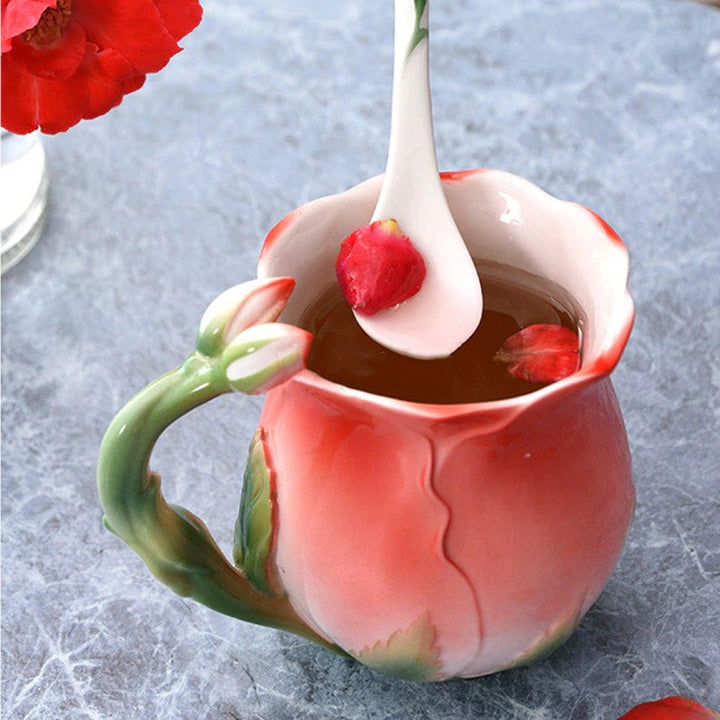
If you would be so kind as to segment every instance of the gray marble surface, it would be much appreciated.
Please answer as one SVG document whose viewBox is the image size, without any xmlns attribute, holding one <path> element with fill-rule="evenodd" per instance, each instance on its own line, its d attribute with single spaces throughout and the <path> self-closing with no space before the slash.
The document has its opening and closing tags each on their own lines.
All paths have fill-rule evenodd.
<svg viewBox="0 0 720 720">
<path fill-rule="evenodd" d="M 308 199 L 346 188 L 384 168 L 389 123 L 392 6 L 389 0 L 314 2 L 310 0 L 206 0 L 204 21 L 170 65 L 112 113 L 45 140 L 53 179 L 48 231 L 30 255 L 2 278 L 2 718 L 23 720 L 381 718 L 572 720 L 616 718 L 640 701 L 678 693 L 720 708 L 720 165 L 720 11 L 676 0 L 452 0 L 433 7 L 432 66 L 438 155 L 441 168 L 499 167 L 527 177 L 556 195 L 580 201 L 601 213 L 625 239 L 632 257 L 631 288 L 638 309 L 635 331 L 614 379 L 631 440 L 638 497 L 636 516 L 623 556 L 601 597 L 564 648 L 535 666 L 474 680 L 424 685 L 389 679 L 288 634 L 238 623 L 176 596 L 152 578 L 139 558 L 103 528 L 94 481 L 99 440 L 114 413 L 140 386 L 179 363 L 193 345 L 197 323 L 208 301 L 231 284 L 251 278 L 262 237 L 278 218 Z M 262 400 L 226 395 L 175 425 L 162 438 L 153 457 L 168 497 L 203 516 L 224 549 L 229 551 L 246 450 Z"/>
</svg>

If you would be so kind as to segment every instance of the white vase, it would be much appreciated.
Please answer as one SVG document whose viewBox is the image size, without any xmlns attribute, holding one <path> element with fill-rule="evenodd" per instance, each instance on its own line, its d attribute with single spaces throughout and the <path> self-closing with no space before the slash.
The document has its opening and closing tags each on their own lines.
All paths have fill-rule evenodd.
<svg viewBox="0 0 720 720">
<path fill-rule="evenodd" d="M 3 273 L 22 259 L 36 243 L 45 226 L 48 189 L 48 175 L 45 155 L 40 134 L 36 132 L 25 135 L 17 135 L 3 129 L 1 138 L 0 165 L 0 224 L 1 268 Z"/>
</svg>

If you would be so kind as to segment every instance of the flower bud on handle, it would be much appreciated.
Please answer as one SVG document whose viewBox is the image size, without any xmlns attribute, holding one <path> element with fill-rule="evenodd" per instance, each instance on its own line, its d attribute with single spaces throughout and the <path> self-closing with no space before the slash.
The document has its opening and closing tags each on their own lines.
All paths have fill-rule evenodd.
<svg viewBox="0 0 720 720">
<path fill-rule="evenodd" d="M 305 367 L 312 340 L 311 333 L 293 326 L 279 323 L 267 323 L 254 326 L 240 333 L 223 351 L 221 361 L 225 376 L 233 389 L 249 394 L 257 394 L 264 393 L 293 376 Z"/>
<path fill-rule="evenodd" d="M 213 357 L 218 354 L 242 332 L 253 326 L 274 321 L 279 316 L 295 286 L 295 280 L 289 277 L 278 277 L 265 280 L 253 280 L 232 287 L 222 293 L 210 303 L 202 317 L 197 338 L 196 347 L 201 353 Z"/>
</svg>

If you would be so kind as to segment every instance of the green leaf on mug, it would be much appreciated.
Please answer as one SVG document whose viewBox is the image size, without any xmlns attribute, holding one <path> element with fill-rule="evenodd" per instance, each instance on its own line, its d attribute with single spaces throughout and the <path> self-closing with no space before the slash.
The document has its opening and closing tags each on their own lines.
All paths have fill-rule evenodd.
<svg viewBox="0 0 720 720">
<path fill-rule="evenodd" d="M 555 622 L 553 626 L 539 637 L 532 645 L 515 658 L 505 669 L 510 669 L 532 664 L 548 657 L 563 645 L 569 638 L 578 626 L 581 617 L 580 606 L 578 608 L 568 613 L 567 616 Z"/>
<path fill-rule="evenodd" d="M 356 652 L 350 651 L 360 662 L 378 671 L 411 680 L 422 681 L 430 681 L 439 679 L 440 675 L 439 648 L 435 645 L 435 630 L 426 613 L 413 622 L 408 628 L 396 630 L 385 642 L 378 642 L 371 647 Z"/>
<path fill-rule="evenodd" d="M 272 547 L 273 531 L 273 506 L 271 473 L 265 452 L 264 433 L 263 427 L 259 427 L 251 443 L 244 478 L 239 512 L 235 526 L 233 556 L 235 564 L 256 589 L 267 595 L 277 595 L 273 588 L 278 586 L 277 580 L 269 576 L 271 571 L 269 560 Z"/>
</svg>

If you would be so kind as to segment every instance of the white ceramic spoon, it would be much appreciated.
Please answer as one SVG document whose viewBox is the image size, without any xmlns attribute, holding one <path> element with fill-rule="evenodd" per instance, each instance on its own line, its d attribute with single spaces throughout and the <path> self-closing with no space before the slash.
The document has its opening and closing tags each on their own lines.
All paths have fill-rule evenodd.
<svg viewBox="0 0 720 720">
<path fill-rule="evenodd" d="M 391 128 L 387 168 L 373 220 L 393 218 L 424 257 L 427 273 L 420 291 L 403 303 L 370 316 L 355 313 L 357 320 L 366 333 L 381 344 L 399 353 L 420 358 L 444 357 L 449 355 L 471 336 L 480 321 L 483 303 L 480 285 L 475 267 L 448 207 L 439 177 L 434 139 L 429 81 L 428 5 L 422 0 L 395 0 L 394 72 Z"/>
</svg>

